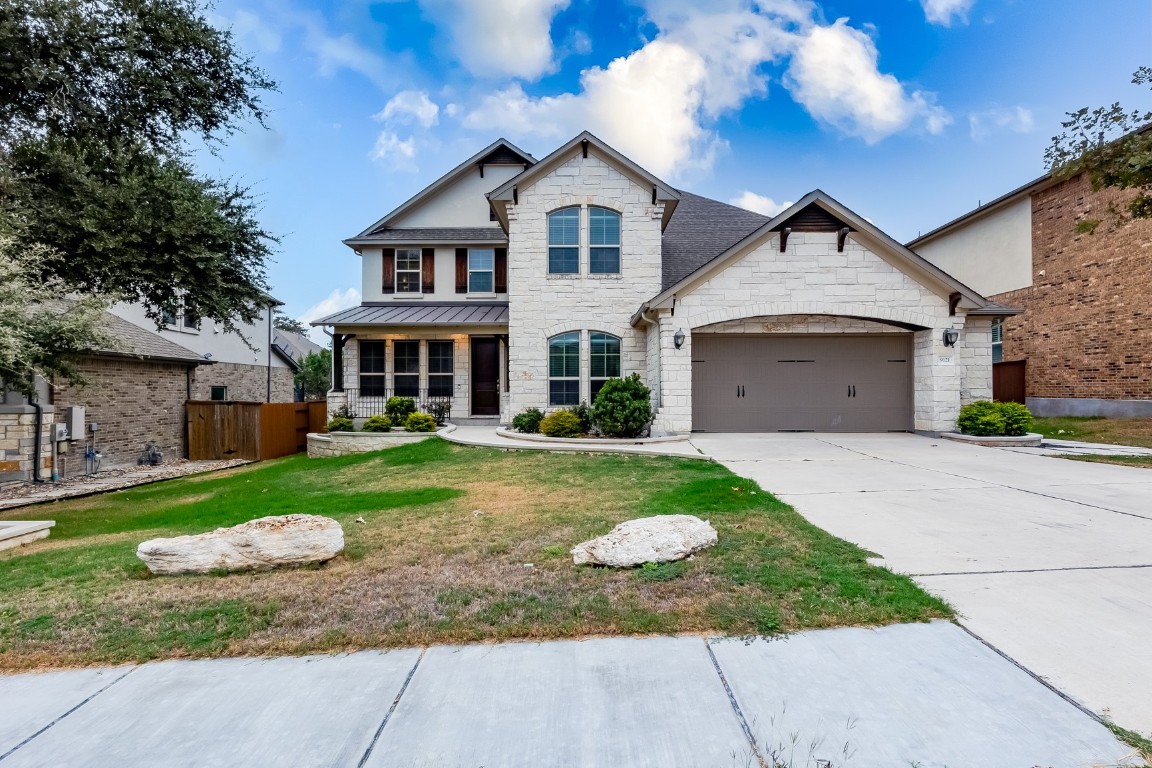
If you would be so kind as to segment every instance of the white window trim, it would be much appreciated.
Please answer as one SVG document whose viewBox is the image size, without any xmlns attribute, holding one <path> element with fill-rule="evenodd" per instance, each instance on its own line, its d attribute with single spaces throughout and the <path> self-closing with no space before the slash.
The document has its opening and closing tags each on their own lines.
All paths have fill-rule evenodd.
<svg viewBox="0 0 1152 768">
<path fill-rule="evenodd" d="M 546 259 L 545 268 L 547 277 L 568 278 L 579 276 L 584 274 L 586 237 L 586 222 L 585 205 L 568 205 L 548 212 L 545 217 L 546 251 Z M 577 242 L 575 246 L 569 245 L 552 245 L 550 241 L 551 228 L 548 222 L 553 215 L 569 210 L 577 210 Z M 576 270 L 571 272 L 552 272 L 551 267 L 551 249 L 555 248 L 576 248 L 577 254 Z"/>
<path fill-rule="evenodd" d="M 467 294 L 469 298 L 494 298 L 498 295 L 495 290 L 496 260 L 496 248 L 468 248 L 467 281 L 467 285 L 468 289 Z M 492 268 L 487 270 L 482 269 L 474 270 L 472 267 L 472 255 L 474 251 L 490 251 L 492 255 Z M 493 290 L 488 292 L 472 291 L 472 275 L 475 273 L 487 273 L 491 275 L 491 282 Z"/>
<path fill-rule="evenodd" d="M 394 295 L 409 298 L 423 298 L 422 278 L 423 268 L 423 251 L 419 248 L 397 248 L 394 252 L 393 260 L 394 264 Z M 410 292 L 401 290 L 401 284 L 400 277 L 401 273 L 408 274 L 416 273 L 417 277 L 417 285 L 419 290 Z M 400 269 L 400 252 L 415 252 L 417 256 L 417 269 Z"/>
<path fill-rule="evenodd" d="M 585 216 L 587 220 L 587 265 L 588 275 L 594 277 L 617 276 L 622 274 L 622 251 L 623 229 L 623 213 L 602 205 L 589 205 L 585 207 L 586 211 Z M 620 219 L 619 236 L 617 243 L 613 245 L 591 245 L 591 212 L 594 208 L 615 214 Z M 591 251 L 592 247 L 601 248 L 615 248 L 617 253 L 617 270 L 613 272 L 593 272 L 591 268 Z"/>
<path fill-rule="evenodd" d="M 547 339 L 545 354 L 548 371 L 548 385 L 546 395 L 548 408 L 563 408 L 577 405 L 584 400 L 585 389 L 583 372 L 585 368 L 584 363 L 586 346 L 585 341 L 587 332 L 574 330 L 555 334 Z M 552 376 L 551 371 L 551 358 L 552 342 L 562 336 L 577 335 L 577 376 Z M 577 381 L 577 403 L 552 404 L 551 385 L 552 381 Z"/>
</svg>

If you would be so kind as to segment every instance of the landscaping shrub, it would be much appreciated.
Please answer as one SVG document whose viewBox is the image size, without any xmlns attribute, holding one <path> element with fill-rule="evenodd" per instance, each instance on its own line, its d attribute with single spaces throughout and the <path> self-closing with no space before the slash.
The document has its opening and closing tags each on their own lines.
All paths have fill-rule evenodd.
<svg viewBox="0 0 1152 768">
<path fill-rule="evenodd" d="M 541 421 L 539 426 L 540 432 L 551 437 L 578 437 L 585 433 L 582 429 L 579 417 L 570 410 L 558 410 L 544 417 Z"/>
<path fill-rule="evenodd" d="M 437 402 L 428 403 L 428 413 L 432 415 L 437 424 L 441 426 L 446 424 L 451 412 L 451 404 L 448 402 Z"/>
<path fill-rule="evenodd" d="M 591 412 L 592 421 L 607 437 L 633 438 L 641 435 L 653 419 L 650 396 L 652 391 L 643 384 L 638 374 L 634 373 L 625 378 L 613 378 L 606 381 L 595 399 Z"/>
<path fill-rule="evenodd" d="M 1029 411 L 1024 405 L 1010 402 L 994 402 L 985 400 L 973 402 L 961 408 L 958 424 L 961 433 L 977 436 L 1021 436 L 1027 434 L 1032 425 L 1032 417 Z"/>
<path fill-rule="evenodd" d="M 1004 434 L 1011 436 L 1022 436 L 1028 434 L 1033 425 L 1033 418 L 1027 407 L 1022 404 L 1013 402 L 996 403 L 1005 422 Z"/>
<path fill-rule="evenodd" d="M 388 399 L 385 405 L 385 412 L 393 424 L 405 424 L 407 417 L 417 411 L 414 399 L 410 397 L 393 396 Z"/>
<path fill-rule="evenodd" d="M 539 433 L 541 421 L 544 417 L 544 413 L 540 409 L 534 408 L 529 408 L 513 417 L 512 424 L 513 428 L 518 431 L 524 433 Z"/>
<path fill-rule="evenodd" d="M 327 424 L 327 432 L 349 432 L 354 431 L 354 423 L 351 418 L 338 415 L 334 415 L 332 419 Z"/>
<path fill-rule="evenodd" d="M 415 412 L 408 415 L 404 423 L 405 430 L 409 432 L 434 432 L 437 428 L 437 424 L 435 418 L 429 414 L 419 412 Z"/>
<path fill-rule="evenodd" d="M 362 431 L 367 432 L 385 432 L 390 431 L 392 424 L 390 418 L 386 415 L 375 415 L 368 418 L 362 426 Z"/>
<path fill-rule="evenodd" d="M 587 404 L 582 402 L 578 405 L 570 407 L 568 410 L 578 418 L 580 423 L 581 434 L 587 434 L 591 432 L 593 427 L 593 421 L 591 417 L 591 410 Z"/>
</svg>

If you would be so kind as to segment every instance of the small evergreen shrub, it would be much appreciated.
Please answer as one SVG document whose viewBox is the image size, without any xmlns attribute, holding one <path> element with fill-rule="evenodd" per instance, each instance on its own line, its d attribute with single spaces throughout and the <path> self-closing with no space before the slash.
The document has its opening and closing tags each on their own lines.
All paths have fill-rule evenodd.
<svg viewBox="0 0 1152 768">
<path fill-rule="evenodd" d="M 405 424 L 406 420 L 410 414 L 416 412 L 416 407 L 414 399 L 410 397 L 393 396 L 388 399 L 385 405 L 385 411 L 390 420 L 394 424 Z"/>
<path fill-rule="evenodd" d="M 961 433 L 977 436 L 1021 436 L 1027 434 L 1032 425 L 1032 417 L 1028 409 L 1022 404 L 1010 402 L 994 402 L 985 400 L 971 403 L 961 408 L 958 424 Z"/>
<path fill-rule="evenodd" d="M 1033 425 L 1033 418 L 1027 407 L 1022 404 L 1013 402 L 1003 402 L 997 404 L 1005 423 L 1004 434 L 1011 436 L 1022 436 L 1028 434 Z"/>
<path fill-rule="evenodd" d="M 375 415 L 368 418 L 362 426 L 362 432 L 386 432 L 390 431 L 392 424 L 390 418 L 386 415 Z"/>
<path fill-rule="evenodd" d="M 354 423 L 352 418 L 339 415 L 334 415 L 327 424 L 327 432 L 349 432 L 354 431 Z"/>
<path fill-rule="evenodd" d="M 540 432 L 550 437 L 573 438 L 586 433 L 582 430 L 579 417 L 570 410 L 558 410 L 544 417 L 541 421 L 539 426 Z"/>
<path fill-rule="evenodd" d="M 430 414 L 414 412 L 408 415 L 404 423 L 405 430 L 409 432 L 432 432 L 436 430 L 437 426 L 435 418 Z"/>
<path fill-rule="evenodd" d="M 512 418 L 512 426 L 516 431 L 524 433 L 538 433 L 540 430 L 540 424 L 544 417 L 544 413 L 539 408 L 529 408 Z"/>
<path fill-rule="evenodd" d="M 451 412 L 451 404 L 448 402 L 436 401 L 428 404 L 428 413 L 432 415 L 437 424 L 442 426 L 446 424 Z"/>
<path fill-rule="evenodd" d="M 581 434 L 587 434 L 591 432 L 593 427 L 593 421 L 591 415 L 591 410 L 587 404 L 582 402 L 578 405 L 570 407 L 568 410 L 576 416 L 580 422 Z"/>
<path fill-rule="evenodd" d="M 607 437 L 632 438 L 640 436 L 652 421 L 653 417 L 650 398 L 651 390 L 643 384 L 638 374 L 634 373 L 625 378 L 613 378 L 606 381 L 595 399 L 591 412 L 591 420 Z"/>
</svg>

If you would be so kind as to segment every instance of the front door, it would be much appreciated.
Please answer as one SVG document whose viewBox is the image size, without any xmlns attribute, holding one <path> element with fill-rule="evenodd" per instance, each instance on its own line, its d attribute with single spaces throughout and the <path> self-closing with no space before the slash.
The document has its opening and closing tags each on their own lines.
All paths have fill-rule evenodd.
<svg viewBox="0 0 1152 768">
<path fill-rule="evenodd" d="M 476 416 L 499 415 L 500 409 L 499 384 L 499 352 L 497 339 L 493 337 L 473 337 L 471 341 L 471 413 Z"/>
</svg>

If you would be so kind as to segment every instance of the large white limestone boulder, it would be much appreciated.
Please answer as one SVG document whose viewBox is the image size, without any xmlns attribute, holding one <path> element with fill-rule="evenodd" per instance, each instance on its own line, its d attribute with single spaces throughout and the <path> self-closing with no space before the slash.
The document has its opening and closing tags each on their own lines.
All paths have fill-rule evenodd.
<svg viewBox="0 0 1152 768">
<path fill-rule="evenodd" d="M 631 520 L 621 523 L 605 535 L 580 544 L 571 550 L 575 564 L 596 564 L 618 567 L 630 567 L 649 562 L 657 563 L 679 560 L 715 544 L 718 538 L 716 530 L 708 522 L 691 515 L 663 515 Z"/>
<path fill-rule="evenodd" d="M 340 524 L 328 517 L 300 514 L 259 518 L 230 528 L 220 528 L 210 533 L 148 540 L 139 545 L 137 555 L 153 574 L 169 575 L 218 571 L 264 570 L 284 566 L 293 566 L 328 561 L 344 549 L 344 536 Z"/>
</svg>

